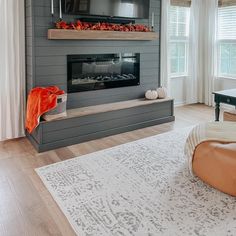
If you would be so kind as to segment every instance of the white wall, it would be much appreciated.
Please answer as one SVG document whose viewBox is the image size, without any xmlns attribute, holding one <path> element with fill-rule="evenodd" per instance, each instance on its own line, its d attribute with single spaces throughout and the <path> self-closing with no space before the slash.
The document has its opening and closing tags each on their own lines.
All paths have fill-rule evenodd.
<svg viewBox="0 0 236 236">
<path fill-rule="evenodd" d="M 186 104 L 186 92 L 187 88 L 186 83 L 187 77 L 179 77 L 175 78 L 171 78 L 170 81 L 170 86 L 171 98 L 172 96 L 175 100 L 175 105 L 182 105 Z M 229 89 L 236 89 L 236 79 L 224 78 L 217 78 L 215 82 L 215 91 L 217 91 Z"/>
<path fill-rule="evenodd" d="M 236 79 L 226 78 L 220 78 L 216 80 L 215 87 L 216 90 L 234 89 L 236 89 Z"/>
<path fill-rule="evenodd" d="M 175 105 L 182 105 L 186 104 L 186 77 L 175 77 L 170 79 L 170 90 L 171 98 L 172 96 L 175 100 Z"/>
</svg>

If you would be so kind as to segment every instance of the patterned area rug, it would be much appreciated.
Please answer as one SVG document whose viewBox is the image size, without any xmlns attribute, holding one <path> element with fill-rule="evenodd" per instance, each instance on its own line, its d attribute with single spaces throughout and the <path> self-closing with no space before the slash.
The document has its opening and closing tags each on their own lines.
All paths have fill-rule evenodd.
<svg viewBox="0 0 236 236">
<path fill-rule="evenodd" d="M 190 129 L 185 129 L 167 133 L 144 139 L 76 158 L 37 169 L 38 174 L 67 218 L 76 233 L 80 236 L 186 236 L 194 235 L 203 236 L 230 236 L 236 235 L 236 198 L 230 197 L 211 188 L 189 174 L 187 161 L 183 154 L 184 144 Z"/>
</svg>

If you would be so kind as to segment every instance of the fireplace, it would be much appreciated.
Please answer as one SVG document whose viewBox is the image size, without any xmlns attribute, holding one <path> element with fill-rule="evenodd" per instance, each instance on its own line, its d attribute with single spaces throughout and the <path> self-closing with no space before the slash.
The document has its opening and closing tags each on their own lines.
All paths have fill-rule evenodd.
<svg viewBox="0 0 236 236">
<path fill-rule="evenodd" d="M 118 54 L 100 54 L 78 55 L 67 55 L 67 73 L 68 77 L 67 81 L 68 87 L 68 93 L 80 92 L 87 91 L 105 89 L 121 87 L 130 86 L 136 86 L 140 84 L 140 53 L 120 53 Z"/>
</svg>

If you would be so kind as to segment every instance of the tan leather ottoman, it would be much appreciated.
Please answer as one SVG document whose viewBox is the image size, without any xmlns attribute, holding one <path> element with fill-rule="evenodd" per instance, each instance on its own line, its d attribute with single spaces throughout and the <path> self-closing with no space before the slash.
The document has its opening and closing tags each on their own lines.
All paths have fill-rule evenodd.
<svg viewBox="0 0 236 236">
<path fill-rule="evenodd" d="M 229 111 L 225 111 L 224 114 L 224 121 L 232 121 L 236 122 L 236 110 L 231 110 Z"/>
<path fill-rule="evenodd" d="M 221 143 L 217 141 L 207 141 L 198 145 L 195 151 L 193 159 L 193 173 L 206 183 L 219 190 L 232 196 L 236 196 L 236 143 Z"/>
</svg>

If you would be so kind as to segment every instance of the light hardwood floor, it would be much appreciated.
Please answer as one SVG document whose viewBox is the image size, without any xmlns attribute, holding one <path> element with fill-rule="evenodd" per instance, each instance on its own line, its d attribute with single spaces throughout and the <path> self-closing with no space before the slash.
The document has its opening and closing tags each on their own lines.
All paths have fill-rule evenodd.
<svg viewBox="0 0 236 236">
<path fill-rule="evenodd" d="M 34 236 L 63 235 L 68 236 L 75 235 L 66 219 L 34 171 L 35 168 L 61 161 L 125 143 L 150 136 L 169 131 L 175 129 L 189 126 L 206 121 L 210 121 L 214 120 L 214 110 L 204 105 L 193 105 L 180 107 L 175 109 L 176 121 L 171 123 L 151 127 L 121 134 L 72 146 L 39 154 L 35 151 L 27 139 L 23 138 L 0 143 L 0 236 Z"/>
</svg>

